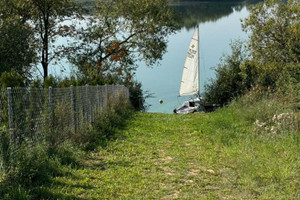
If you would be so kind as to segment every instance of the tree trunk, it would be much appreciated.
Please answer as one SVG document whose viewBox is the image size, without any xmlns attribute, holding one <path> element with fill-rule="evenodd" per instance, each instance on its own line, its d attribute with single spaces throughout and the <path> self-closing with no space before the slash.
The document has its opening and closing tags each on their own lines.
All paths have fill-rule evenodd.
<svg viewBox="0 0 300 200">
<path fill-rule="evenodd" d="M 44 74 L 43 75 L 44 80 L 48 77 L 48 73 L 49 55 L 49 37 L 48 33 L 49 25 L 49 14 L 47 13 L 46 12 L 43 18 L 44 20 L 44 34 L 43 43 L 42 60 L 42 65 Z"/>
</svg>

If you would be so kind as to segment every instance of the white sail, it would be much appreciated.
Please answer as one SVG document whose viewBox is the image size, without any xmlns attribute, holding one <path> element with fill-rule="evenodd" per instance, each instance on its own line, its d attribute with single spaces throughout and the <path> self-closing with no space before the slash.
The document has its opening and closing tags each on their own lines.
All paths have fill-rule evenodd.
<svg viewBox="0 0 300 200">
<path fill-rule="evenodd" d="M 181 84 L 179 96 L 184 96 L 198 94 L 199 92 L 199 52 L 198 54 L 199 48 L 199 30 L 198 25 L 196 28 L 191 42 L 189 48 L 185 62 L 184 67 Z"/>
</svg>

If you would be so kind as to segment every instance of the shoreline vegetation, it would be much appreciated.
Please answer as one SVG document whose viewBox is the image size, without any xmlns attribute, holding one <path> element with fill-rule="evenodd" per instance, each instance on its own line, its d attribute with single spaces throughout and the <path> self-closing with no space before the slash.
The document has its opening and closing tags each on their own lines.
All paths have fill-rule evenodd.
<svg viewBox="0 0 300 200">
<path fill-rule="evenodd" d="M 86 152 L 74 147 L 68 151 L 64 148 L 57 149 L 60 160 L 50 160 L 50 166 L 54 167 L 51 172 L 50 179 L 42 184 L 19 187 L 17 184 L 5 185 L 5 181 L 1 183 L 0 192 L 2 199 L 81 199 L 196 199 L 299 199 L 299 180 L 300 162 L 298 157 L 300 138 L 297 122 L 299 118 L 299 113 L 273 97 L 262 97 L 253 101 L 255 94 L 249 94 L 229 106 L 212 113 L 198 113 L 186 115 L 143 113 L 133 113 L 123 124 L 112 129 L 106 129 L 110 135 L 109 140 L 102 140 L 102 144 L 92 151 Z M 28 163 L 27 167 L 31 166 L 37 171 L 41 165 L 38 161 L 42 159 L 39 156 L 35 162 Z M 99 129 L 94 129 L 94 137 L 99 137 Z M 40 178 L 44 178 L 45 174 L 40 174 Z M 107 127 L 103 122 L 102 126 Z"/>
<path fill-rule="evenodd" d="M 74 137 L 61 141 L 51 131 L 40 144 L 35 145 L 31 139 L 31 126 L 18 136 L 22 141 L 17 148 L 11 147 L 6 108 L 0 111 L 0 200 L 34 200 L 53 199 L 70 200 L 105 199 L 300 199 L 300 70 L 300 6 L 297 0 L 268 0 L 251 7 L 249 17 L 242 22 L 243 29 L 250 33 L 249 41 L 233 41 L 231 54 L 224 56 L 216 69 L 216 78 L 206 86 L 205 98 L 208 103 L 219 103 L 223 107 L 212 113 L 197 113 L 184 115 L 147 113 L 134 110 L 133 106 L 142 104 L 137 97 L 130 103 L 121 98 L 118 103 L 110 105 L 106 111 L 96 114 L 96 119 L 92 125 L 87 126 Z M 81 79 L 69 78 L 60 81 L 52 77 L 47 77 L 43 81 L 35 81 L 29 86 L 37 88 L 49 86 L 67 87 L 71 85 L 115 83 L 122 80 L 124 84 L 134 86 L 131 81 L 134 69 L 131 64 L 135 61 L 128 50 L 137 41 L 141 42 L 138 50 L 143 50 L 144 56 L 153 62 L 160 59 L 165 50 L 165 41 L 159 39 L 175 31 L 175 25 L 169 21 L 173 18 L 170 13 L 160 16 L 166 19 L 159 25 L 167 29 L 160 29 L 156 32 L 156 24 L 140 24 L 146 11 L 154 20 L 160 15 L 152 11 L 163 7 L 165 1 L 157 0 L 162 6 L 158 6 L 149 0 L 149 7 L 142 6 L 138 11 L 132 1 L 117 1 L 116 12 L 111 12 L 111 4 L 105 4 L 101 11 L 105 14 L 104 22 L 100 28 L 94 23 L 93 31 L 86 35 L 86 40 L 91 41 L 86 47 L 100 40 L 99 51 L 92 49 L 85 54 L 79 52 L 73 57 L 82 71 Z M 147 34 L 141 35 L 128 46 L 121 46 L 137 34 L 135 33 L 124 42 L 103 40 L 103 27 L 110 31 L 104 32 L 110 34 L 122 27 L 118 20 L 120 15 L 125 15 L 133 22 L 129 26 L 139 31 L 147 25 Z M 6 88 L 12 83 L 19 87 L 25 87 L 25 78 L 15 71 L 5 72 L 0 77 L 1 87 Z M 143 96 L 139 84 L 130 89 L 130 98 Z M 64 109 L 59 109 L 54 113 L 60 117 L 71 117 Z M 110 74 L 104 73 L 107 62 L 115 64 Z M 23 112 L 24 120 L 31 120 L 30 112 Z M 60 131 L 55 133 L 62 137 L 73 132 Z M 120 5 L 126 2 L 128 10 L 119 10 Z M 21 20 L 15 28 L 24 28 Z M 140 39 L 144 39 L 149 48 L 144 48 L 145 43 Z M 115 39 L 117 35 L 108 35 Z M 101 59 L 92 60 L 96 57 Z"/>
<path fill-rule="evenodd" d="M 224 3 L 228 2 L 231 3 L 247 3 L 254 4 L 259 2 L 262 0 L 231 0 L 227 1 L 221 0 L 167 0 L 168 4 L 172 6 L 179 5 L 177 4 L 190 3 L 195 3 L 199 2 L 208 3 L 213 2 L 213 3 L 217 2 Z M 78 5 L 82 5 L 85 8 L 90 8 L 94 7 L 97 1 L 98 0 L 73 0 L 74 2 L 80 4 Z"/>
</svg>

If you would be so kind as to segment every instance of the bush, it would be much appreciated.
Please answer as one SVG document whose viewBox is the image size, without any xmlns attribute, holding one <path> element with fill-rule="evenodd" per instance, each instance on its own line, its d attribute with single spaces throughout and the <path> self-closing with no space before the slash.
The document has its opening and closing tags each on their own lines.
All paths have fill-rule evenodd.
<svg viewBox="0 0 300 200">
<path fill-rule="evenodd" d="M 12 70 L 8 72 L 4 72 L 1 74 L 0 81 L 0 88 L 5 89 L 8 87 L 25 87 L 25 79 L 18 73 L 14 70 L 12 68 Z"/>
<path fill-rule="evenodd" d="M 73 135 L 72 140 L 75 145 L 78 145 L 85 150 L 94 150 L 98 146 L 106 146 L 108 140 L 112 138 L 118 128 L 122 127 L 127 119 L 132 115 L 134 110 L 132 106 L 128 100 L 124 99 L 121 95 L 117 101 L 108 100 L 108 108 L 96 114 L 94 124 L 90 125 L 87 124 L 82 126 L 78 131 L 78 132 Z"/>
<path fill-rule="evenodd" d="M 239 42 L 232 44 L 232 54 L 229 56 L 225 56 L 223 60 L 216 70 L 216 79 L 212 80 L 210 84 L 206 86 L 206 90 L 204 95 L 208 103 L 216 103 L 224 105 L 236 98 L 241 96 L 252 88 L 257 86 L 264 91 L 275 92 L 279 96 L 281 90 L 281 96 L 291 97 L 300 96 L 300 94 L 290 96 L 291 92 L 299 90 L 300 74 L 299 58 L 300 60 L 299 42 L 300 38 L 299 25 L 300 6 L 297 0 L 284 1 L 280 0 L 267 0 L 256 5 L 250 8 L 250 14 L 248 18 L 244 20 L 243 27 L 244 30 L 250 32 L 250 38 L 247 47 L 248 52 L 245 52 L 242 44 Z"/>
<path fill-rule="evenodd" d="M 16 185 L 20 185 L 26 187 L 30 187 L 49 182 L 51 176 L 60 174 L 57 169 L 61 164 L 55 159 L 50 158 L 47 153 L 46 145 L 44 144 L 32 146 L 32 144 L 24 142 L 22 146 L 17 149 L 19 150 L 12 152 L 14 153 L 12 161 L 12 166 L 7 174 L 7 181 Z"/>
<path fill-rule="evenodd" d="M 112 137 L 115 132 L 115 129 L 122 126 L 128 117 L 133 113 L 133 109 L 131 104 L 127 101 L 124 101 L 124 97 L 120 97 L 119 101 L 114 102 L 112 101 L 107 101 L 112 103 L 109 103 L 108 109 L 103 112 L 99 114 L 98 119 L 94 125 L 95 129 L 100 133 L 98 134 L 102 134 L 107 138 L 108 138 Z"/>
<path fill-rule="evenodd" d="M 205 91 L 204 96 L 206 103 L 225 105 L 235 98 L 239 97 L 247 91 L 251 85 L 251 80 L 253 76 L 247 75 L 253 73 L 251 69 L 251 64 L 244 62 L 247 56 L 242 43 L 239 41 L 231 44 L 232 51 L 231 55 L 224 56 L 221 61 L 221 64 L 215 69 L 216 73 L 216 79 L 211 80 L 210 84 L 205 85 Z"/>
<path fill-rule="evenodd" d="M 10 166 L 10 154 L 9 135 L 7 129 L 6 131 L 6 127 L 2 126 L 4 127 L 0 127 L 0 170 L 3 169 L 5 170 L 3 171 L 7 171 L 9 166 Z"/>
</svg>

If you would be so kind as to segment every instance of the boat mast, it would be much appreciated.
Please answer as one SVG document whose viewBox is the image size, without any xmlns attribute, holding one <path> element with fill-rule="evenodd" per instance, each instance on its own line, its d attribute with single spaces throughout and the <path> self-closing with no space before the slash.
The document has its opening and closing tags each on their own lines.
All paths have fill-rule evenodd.
<svg viewBox="0 0 300 200">
<path fill-rule="evenodd" d="M 200 79 L 200 38 L 199 34 L 200 36 L 199 28 L 199 24 L 197 24 L 196 28 L 198 28 L 198 79 L 199 83 L 198 83 L 199 85 L 198 92 L 197 96 L 198 94 L 199 100 L 200 98 L 200 82 L 201 84 Z"/>
</svg>

